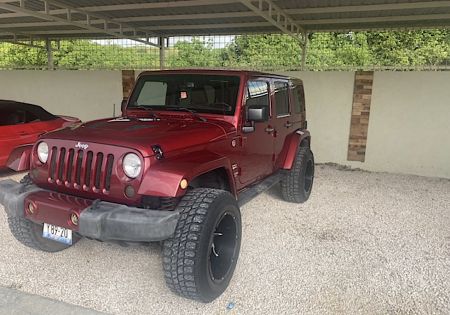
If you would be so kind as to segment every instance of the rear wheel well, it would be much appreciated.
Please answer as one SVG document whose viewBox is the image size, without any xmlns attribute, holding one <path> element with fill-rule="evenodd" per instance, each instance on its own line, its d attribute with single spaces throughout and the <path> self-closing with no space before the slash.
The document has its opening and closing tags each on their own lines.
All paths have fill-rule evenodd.
<svg viewBox="0 0 450 315">
<path fill-rule="evenodd" d="M 227 191 L 233 194 L 230 184 L 228 173 L 225 168 L 219 168 L 200 175 L 191 181 L 190 188 L 208 188 L 219 189 Z"/>
<path fill-rule="evenodd" d="M 310 138 L 308 138 L 310 137 L 306 138 L 300 143 L 300 147 L 305 147 L 309 148 L 310 146 Z"/>
</svg>

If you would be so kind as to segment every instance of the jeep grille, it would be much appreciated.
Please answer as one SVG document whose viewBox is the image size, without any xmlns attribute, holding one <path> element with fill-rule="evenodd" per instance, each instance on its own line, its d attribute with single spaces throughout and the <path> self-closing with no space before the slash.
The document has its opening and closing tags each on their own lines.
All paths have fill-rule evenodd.
<svg viewBox="0 0 450 315">
<path fill-rule="evenodd" d="M 99 193 L 108 193 L 111 186 L 111 178 L 113 170 L 114 160 L 114 155 L 110 154 L 105 154 L 101 152 L 79 150 L 71 148 L 69 149 L 53 146 L 51 152 L 49 170 L 49 182 L 64 185 L 69 188 L 72 188 Z"/>
</svg>

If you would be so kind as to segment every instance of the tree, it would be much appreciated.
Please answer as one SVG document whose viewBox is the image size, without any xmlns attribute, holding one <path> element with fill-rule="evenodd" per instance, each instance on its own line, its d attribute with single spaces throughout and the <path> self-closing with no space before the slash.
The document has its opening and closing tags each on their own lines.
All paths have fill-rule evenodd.
<svg viewBox="0 0 450 315">
<path fill-rule="evenodd" d="M 353 68 L 364 69 L 375 65 L 396 67 L 450 64 L 450 30 L 422 30 L 418 31 L 356 32 L 340 33 L 315 33 L 309 35 L 307 65 L 309 70 L 320 70 Z M 198 38 L 194 38 L 190 41 L 179 41 L 172 47 L 167 49 L 167 58 L 166 63 L 169 68 L 194 67 L 225 67 L 270 70 L 299 70 L 301 62 L 301 46 L 298 40 L 287 35 L 274 34 L 270 35 L 247 35 L 237 36 L 224 48 L 215 48 L 212 41 L 203 42 Z M 77 69 L 152 69 L 159 68 L 159 49 L 139 44 L 131 47 L 116 44 L 112 45 L 90 40 L 66 40 L 54 45 L 54 63 L 56 68 Z M 47 57 L 45 49 L 33 48 L 6 43 L 0 44 L 0 68 L 45 68 L 47 64 Z M 42 41 L 34 44 L 45 46 Z"/>
<path fill-rule="evenodd" d="M 53 45 L 53 60 L 56 68 L 67 69 L 125 69 L 129 68 L 138 69 L 150 69 L 159 67 L 159 49 L 153 47 L 145 46 L 126 47 L 119 45 L 105 45 L 89 40 L 67 40 Z M 6 43 L 0 44 L 0 68 L 47 68 L 47 54 L 45 49 L 29 47 Z M 43 42 L 34 44 L 44 46 Z"/>
<path fill-rule="evenodd" d="M 54 52 L 55 65 L 60 68 L 73 69 L 126 69 L 130 68 L 137 69 L 150 69 L 159 67 L 159 49 L 147 46 L 143 46 L 127 47 L 119 45 L 106 45 L 84 40 L 76 40 L 72 41 L 65 41 L 61 42 L 60 48 Z"/>
<path fill-rule="evenodd" d="M 47 55 L 45 50 L 38 48 L 24 46 L 8 43 L 0 43 L 0 68 L 6 69 L 37 68 L 45 68 L 47 65 Z M 37 45 L 43 45 L 43 43 L 34 43 Z"/>
<path fill-rule="evenodd" d="M 169 56 L 167 59 L 167 63 L 168 67 L 173 68 L 200 67 L 218 67 L 222 66 L 221 53 L 221 49 L 217 49 L 213 48 L 213 44 L 210 42 L 204 43 L 197 38 L 193 38 L 191 42 L 185 41 L 180 41 L 176 43 L 173 49 L 169 50 Z"/>
<path fill-rule="evenodd" d="M 449 30 L 423 30 L 419 31 L 407 31 L 401 32 L 397 31 L 381 32 L 367 32 L 367 41 L 371 49 L 372 54 L 376 63 L 382 65 L 391 66 L 404 65 L 408 66 L 425 65 L 437 65 L 446 61 L 450 56 L 450 34 Z"/>
<path fill-rule="evenodd" d="M 222 55 L 225 66 L 235 67 L 256 68 L 260 69 L 265 68 L 298 68 L 301 63 L 301 49 L 299 41 L 287 35 L 278 35 L 247 35 L 237 36 L 233 42 L 225 49 Z"/>
</svg>

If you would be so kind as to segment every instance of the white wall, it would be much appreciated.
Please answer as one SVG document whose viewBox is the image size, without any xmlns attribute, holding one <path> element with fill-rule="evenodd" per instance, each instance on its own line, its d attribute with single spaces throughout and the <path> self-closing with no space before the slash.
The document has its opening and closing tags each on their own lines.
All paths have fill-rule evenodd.
<svg viewBox="0 0 450 315">
<path fill-rule="evenodd" d="M 369 126 L 365 168 L 376 171 L 396 172 L 450 178 L 450 72 L 379 72 L 375 73 Z"/>
<path fill-rule="evenodd" d="M 381 171 L 450 178 L 450 72 L 375 72 L 365 163 L 347 161 L 347 152 L 352 106 L 354 79 L 354 72 L 287 72 L 288 75 L 298 77 L 304 80 L 307 106 L 307 118 L 313 139 L 312 145 L 317 163 L 332 162 L 373 171 Z M 116 114 L 120 113 L 120 104 L 122 97 L 122 80 L 120 71 L 0 71 L 0 98 L 29 102 L 41 105 L 52 113 L 76 116 L 86 121 L 113 115 L 113 104 L 116 104 Z"/>
<path fill-rule="evenodd" d="M 116 113 L 120 113 L 120 105 L 122 98 L 122 80 L 120 71 L 32 71 L 21 70 L 17 71 L 0 71 L 0 98 L 27 102 L 39 105 L 43 107 L 53 114 L 60 115 L 76 116 L 84 121 L 100 118 L 109 117 L 113 115 L 113 104 L 116 104 Z"/>
<path fill-rule="evenodd" d="M 312 146 L 317 162 L 331 162 L 374 171 L 414 174 L 426 176 L 450 178 L 450 72 L 375 72 L 366 153 L 365 163 L 347 161 L 347 152 L 352 105 L 354 72 L 287 72 L 286 74 L 304 79 L 307 107 L 307 118 L 313 138 Z"/>
</svg>

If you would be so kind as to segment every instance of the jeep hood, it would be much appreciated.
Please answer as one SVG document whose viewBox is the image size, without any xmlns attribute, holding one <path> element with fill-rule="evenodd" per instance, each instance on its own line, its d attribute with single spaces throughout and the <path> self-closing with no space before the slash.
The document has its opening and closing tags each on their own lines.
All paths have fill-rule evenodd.
<svg viewBox="0 0 450 315">
<path fill-rule="evenodd" d="M 152 145 L 160 145 L 164 152 L 169 152 L 208 143 L 222 138 L 235 131 L 234 125 L 223 121 L 209 120 L 205 122 L 188 119 L 172 118 L 166 118 L 162 117 L 157 119 L 149 118 L 113 118 L 94 121 L 70 127 L 43 135 L 43 139 L 59 139 L 77 141 L 81 143 L 96 143 L 113 145 L 135 149 L 139 151 L 145 156 L 153 156 Z"/>
</svg>

